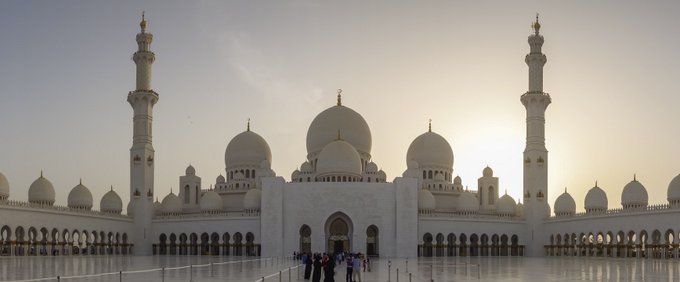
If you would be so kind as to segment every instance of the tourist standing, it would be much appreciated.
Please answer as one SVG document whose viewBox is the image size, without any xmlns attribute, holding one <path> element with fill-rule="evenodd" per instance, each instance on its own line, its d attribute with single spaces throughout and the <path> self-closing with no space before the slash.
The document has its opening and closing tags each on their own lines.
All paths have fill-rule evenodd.
<svg viewBox="0 0 680 282">
<path fill-rule="evenodd" d="M 304 253 L 302 257 L 303 263 L 304 265 L 305 263 L 305 271 L 304 278 L 305 280 L 309 280 L 311 275 L 312 265 L 312 259 L 310 256 L 310 254 Z"/>
<path fill-rule="evenodd" d="M 360 254 L 356 254 L 355 257 L 352 262 L 353 272 L 354 278 L 354 282 L 361 282 L 361 261 Z"/>
<path fill-rule="evenodd" d="M 346 260 L 346 282 L 353 282 L 352 277 L 353 266 L 352 261 L 352 257 L 351 255 L 347 255 Z"/>
<path fill-rule="evenodd" d="M 321 278 L 321 266 L 320 257 L 318 254 L 314 256 L 313 268 L 312 281 L 313 282 L 320 282 Z"/>
</svg>

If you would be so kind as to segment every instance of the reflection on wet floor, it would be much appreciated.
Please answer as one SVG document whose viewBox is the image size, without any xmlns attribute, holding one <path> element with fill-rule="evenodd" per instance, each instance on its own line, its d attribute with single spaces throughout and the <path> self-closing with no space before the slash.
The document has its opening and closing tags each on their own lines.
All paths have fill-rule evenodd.
<svg viewBox="0 0 680 282">
<path fill-rule="evenodd" d="M 599 281 L 605 280 L 626 281 L 680 281 L 680 260 L 670 260 L 623 258 L 550 257 L 546 258 L 512 257 L 460 257 L 451 258 L 390 259 L 384 258 L 372 260 L 371 271 L 362 272 L 362 282 L 385 281 L 449 281 Z M 61 256 L 57 257 L 0 257 L 0 281 L 42 278 L 54 278 L 48 281 L 57 281 L 55 276 L 59 275 L 62 281 L 230 281 L 254 282 L 265 277 L 265 281 L 303 281 L 303 269 L 296 267 L 300 262 L 285 258 L 219 257 L 156 256 L 152 257 L 118 256 Z M 345 264 L 336 266 L 335 281 L 345 281 Z M 108 272 L 109 274 L 84 277 L 71 276 L 88 275 Z"/>
</svg>

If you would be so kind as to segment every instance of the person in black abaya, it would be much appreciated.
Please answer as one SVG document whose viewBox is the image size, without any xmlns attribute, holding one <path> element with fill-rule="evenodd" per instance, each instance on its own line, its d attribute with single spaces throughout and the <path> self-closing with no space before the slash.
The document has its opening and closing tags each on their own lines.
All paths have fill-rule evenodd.
<svg viewBox="0 0 680 282">
<path fill-rule="evenodd" d="M 305 265 L 304 279 L 307 280 L 309 280 L 311 275 L 312 267 L 312 259 L 311 254 L 309 254 L 305 253 L 303 256 L 303 261 Z"/>
<path fill-rule="evenodd" d="M 314 258 L 313 267 L 312 282 L 320 282 L 321 278 L 321 264 L 319 256 L 315 256 Z"/>
<path fill-rule="evenodd" d="M 324 271 L 324 282 L 335 282 L 334 278 L 335 270 L 334 272 L 335 266 L 335 260 L 334 258 L 330 258 L 327 263 L 326 267 Z"/>
</svg>

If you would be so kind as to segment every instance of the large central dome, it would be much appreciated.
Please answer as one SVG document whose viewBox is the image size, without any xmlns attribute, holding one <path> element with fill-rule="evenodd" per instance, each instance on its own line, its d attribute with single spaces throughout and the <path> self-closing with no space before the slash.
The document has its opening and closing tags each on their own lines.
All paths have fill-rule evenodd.
<svg viewBox="0 0 680 282">
<path fill-rule="evenodd" d="M 361 154 L 365 154 L 370 155 L 372 142 L 371 132 L 368 125 L 362 116 L 355 111 L 338 103 L 337 105 L 327 109 L 320 113 L 312 122 L 308 130 L 306 143 L 308 155 L 319 152 L 328 144 L 336 140 L 338 131 L 340 131 L 344 140 L 352 145 Z"/>
</svg>

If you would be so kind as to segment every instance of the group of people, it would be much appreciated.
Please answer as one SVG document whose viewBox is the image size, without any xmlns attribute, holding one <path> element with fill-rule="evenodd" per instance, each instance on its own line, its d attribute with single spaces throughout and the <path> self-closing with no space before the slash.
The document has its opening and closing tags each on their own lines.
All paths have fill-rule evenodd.
<svg viewBox="0 0 680 282">
<path fill-rule="evenodd" d="M 304 252 L 306 253 L 294 253 L 294 258 L 301 260 L 303 265 L 305 266 L 304 273 L 304 279 L 309 281 L 311 277 L 312 282 L 320 282 L 321 280 L 322 272 L 324 277 L 323 282 L 335 282 L 335 268 L 337 264 L 346 263 L 346 282 L 361 282 L 361 273 L 363 267 L 363 272 L 370 271 L 370 262 L 368 258 L 360 253 L 354 254 L 348 254 L 343 252 L 339 252 L 334 255 L 329 255 L 325 253 L 315 253 L 313 254 Z"/>
</svg>

